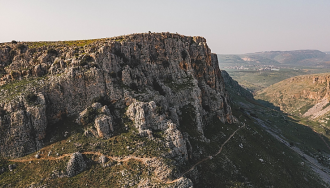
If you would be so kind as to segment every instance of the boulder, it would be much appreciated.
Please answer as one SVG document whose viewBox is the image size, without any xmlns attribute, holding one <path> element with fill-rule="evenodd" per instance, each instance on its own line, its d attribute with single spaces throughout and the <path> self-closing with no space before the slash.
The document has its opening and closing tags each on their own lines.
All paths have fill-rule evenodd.
<svg viewBox="0 0 330 188">
<path fill-rule="evenodd" d="M 77 152 L 72 154 L 70 159 L 68 163 L 67 164 L 67 175 L 70 177 L 72 177 L 80 173 L 86 169 L 86 164 L 82 155 L 80 152 Z"/>
<path fill-rule="evenodd" d="M 104 138 L 109 138 L 111 136 L 111 132 L 115 131 L 114 130 L 113 126 L 112 119 L 111 117 L 103 114 L 101 114 L 95 118 L 95 127 L 97 131 L 99 137 Z"/>
</svg>

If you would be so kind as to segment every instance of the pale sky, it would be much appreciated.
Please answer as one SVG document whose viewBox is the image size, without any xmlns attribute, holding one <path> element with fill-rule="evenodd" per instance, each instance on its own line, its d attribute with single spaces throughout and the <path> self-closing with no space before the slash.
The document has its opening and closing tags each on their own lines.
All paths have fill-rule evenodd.
<svg viewBox="0 0 330 188">
<path fill-rule="evenodd" d="M 139 0 L 119 0 L 113 1 L 89 0 L 0 0 L 0 42 L 7 42 L 12 40 L 23 41 L 45 41 L 91 39 L 117 36 L 126 34 L 146 32 L 169 32 L 192 36 L 202 36 L 206 38 L 207 42 L 213 53 L 224 54 L 238 54 L 262 51 L 312 49 L 317 49 L 323 51 L 330 51 L 330 0 L 198 0 Z"/>
</svg>

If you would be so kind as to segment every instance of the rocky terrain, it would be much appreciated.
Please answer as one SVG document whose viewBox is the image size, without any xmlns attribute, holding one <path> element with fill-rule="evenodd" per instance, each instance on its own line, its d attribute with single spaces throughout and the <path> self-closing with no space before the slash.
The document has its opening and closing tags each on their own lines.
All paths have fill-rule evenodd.
<svg viewBox="0 0 330 188">
<path fill-rule="evenodd" d="M 308 167 L 302 166 L 299 156 L 274 139 L 253 119 L 256 115 L 246 110 L 254 101 L 252 95 L 219 69 L 217 57 L 208 47 L 205 39 L 201 37 L 189 37 L 177 34 L 165 33 L 144 33 L 110 38 L 79 41 L 49 42 L 13 42 L 0 44 L 0 156 L 0 185 L 4 187 L 51 187 L 55 185 L 62 187 L 82 186 L 103 187 L 266 187 L 324 187 L 325 183 L 318 183 L 319 179 Z M 250 101 L 244 104 L 242 100 Z M 287 153 L 285 157 L 281 152 Z"/>
</svg>

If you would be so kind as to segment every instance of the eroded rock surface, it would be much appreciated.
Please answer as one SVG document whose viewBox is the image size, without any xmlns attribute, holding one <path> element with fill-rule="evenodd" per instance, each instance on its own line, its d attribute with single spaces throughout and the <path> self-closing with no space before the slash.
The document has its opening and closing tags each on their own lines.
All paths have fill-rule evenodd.
<svg viewBox="0 0 330 188">
<path fill-rule="evenodd" d="M 140 135 L 148 137 L 152 140 L 156 135 L 161 135 L 169 149 L 169 155 L 181 163 L 188 159 L 187 145 L 190 145 L 188 129 L 197 134 L 196 139 L 202 142 L 209 142 L 204 135 L 205 126 L 215 118 L 219 119 L 223 122 L 231 123 L 233 119 L 216 55 L 211 53 L 203 37 L 188 37 L 176 34 L 166 33 L 144 33 L 93 41 L 80 48 L 59 42 L 49 46 L 35 47 L 33 43 L 21 43 L 27 47 L 22 50 L 13 44 L 4 44 L 0 45 L 1 84 L 4 89 L 0 89 L 0 128 L 5 135 L 0 142 L 1 155 L 6 156 L 18 157 L 37 150 L 42 147 L 46 129 L 65 117 L 80 115 L 76 121 L 85 127 L 95 126 L 90 132 L 99 137 L 108 138 L 116 128 L 125 114 L 132 120 Z M 38 105 L 29 105 L 24 102 L 25 91 L 32 91 L 38 94 Z M 183 120 L 188 112 L 194 116 L 189 116 L 191 123 L 187 124 Z M 16 83 L 27 82 L 16 88 Z M 25 67 L 24 72 L 20 67 Z"/>
</svg>

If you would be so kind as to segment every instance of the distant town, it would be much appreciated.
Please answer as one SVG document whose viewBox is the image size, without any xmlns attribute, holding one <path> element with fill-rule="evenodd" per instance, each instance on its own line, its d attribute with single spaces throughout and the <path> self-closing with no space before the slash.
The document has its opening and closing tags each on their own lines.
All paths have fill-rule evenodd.
<svg viewBox="0 0 330 188">
<path fill-rule="evenodd" d="M 238 65 L 234 66 L 228 66 L 222 67 L 222 69 L 229 70 L 229 69 L 234 70 L 238 70 L 255 71 L 280 71 L 282 69 L 288 69 L 288 67 L 281 67 L 270 65 L 241 65 Z M 293 70 L 301 70 L 299 69 L 293 68 Z"/>
</svg>

